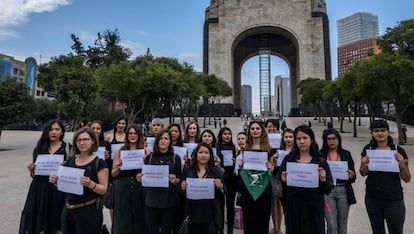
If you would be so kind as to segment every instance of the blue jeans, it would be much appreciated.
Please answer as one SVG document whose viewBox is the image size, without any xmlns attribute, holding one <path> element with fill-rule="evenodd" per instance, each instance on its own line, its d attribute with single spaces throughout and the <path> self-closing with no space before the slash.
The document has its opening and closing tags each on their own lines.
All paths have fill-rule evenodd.
<svg viewBox="0 0 414 234">
<path fill-rule="evenodd" d="M 325 218 L 327 222 L 327 234 L 347 234 L 347 226 L 349 210 L 350 206 L 347 200 L 347 198 L 345 186 L 340 186 L 335 186 L 329 195 L 325 195 L 325 198 L 329 206 L 330 211 L 325 207 Z"/>
<path fill-rule="evenodd" d="M 365 202 L 367 211 L 370 221 L 373 234 L 385 234 L 384 218 L 385 220 L 390 234 L 402 234 L 405 218 L 405 205 L 403 200 L 395 201 L 390 201 L 373 199 L 367 196 L 366 195 Z"/>
</svg>

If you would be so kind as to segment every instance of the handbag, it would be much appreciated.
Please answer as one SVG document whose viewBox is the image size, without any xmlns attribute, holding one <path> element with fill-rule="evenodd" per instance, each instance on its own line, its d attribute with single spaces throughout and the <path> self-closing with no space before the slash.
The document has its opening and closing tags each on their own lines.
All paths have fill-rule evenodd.
<svg viewBox="0 0 414 234">
<path fill-rule="evenodd" d="M 114 191 L 116 184 L 116 180 L 114 180 L 112 184 L 109 188 L 107 192 L 104 196 L 104 206 L 108 209 L 113 209 L 114 205 Z"/>
<path fill-rule="evenodd" d="M 275 177 L 271 177 L 270 181 L 272 188 L 272 195 L 275 197 L 279 197 L 279 198 L 283 197 L 283 191 L 282 184 L 280 179 Z"/>
<path fill-rule="evenodd" d="M 189 233 L 190 218 L 191 217 L 187 216 L 186 217 L 182 222 L 180 228 L 178 232 L 178 234 L 189 234 L 190 232 Z"/>
</svg>

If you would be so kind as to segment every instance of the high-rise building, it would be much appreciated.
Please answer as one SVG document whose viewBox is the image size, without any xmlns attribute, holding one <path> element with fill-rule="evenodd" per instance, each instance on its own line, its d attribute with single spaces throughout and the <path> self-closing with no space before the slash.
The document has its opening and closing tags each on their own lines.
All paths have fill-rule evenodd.
<svg viewBox="0 0 414 234">
<path fill-rule="evenodd" d="M 241 87 L 241 91 L 240 95 L 241 99 L 240 101 L 241 105 L 241 110 L 242 114 L 248 114 L 252 113 L 252 87 L 249 85 L 242 85 Z"/>
<path fill-rule="evenodd" d="M 341 19 L 337 21 L 338 41 L 338 46 L 340 47 L 347 44 L 352 43 L 359 40 L 378 37 L 379 33 L 378 16 L 369 13 L 363 12 L 359 12 L 345 18 Z"/>
<path fill-rule="evenodd" d="M 29 92 L 29 94 L 35 98 L 49 97 L 48 93 L 43 90 L 38 83 L 36 78 L 37 76 L 37 63 L 35 59 L 31 57 L 25 59 L 25 61 L 20 61 L 11 56 L 0 54 L 0 79 L 5 79 L 9 77 L 13 78 L 19 82 L 27 85 Z"/>
<path fill-rule="evenodd" d="M 338 35 L 338 43 L 339 47 L 337 48 L 338 74 L 340 76 L 348 69 L 358 61 L 364 60 L 370 53 L 375 54 L 381 53 L 376 41 L 378 37 L 378 17 L 369 13 L 361 12 L 337 21 Z"/>
<path fill-rule="evenodd" d="M 276 113 L 282 116 L 288 116 L 291 109 L 291 94 L 290 79 L 286 77 L 278 76 L 277 77 L 276 75 L 274 85 L 275 83 L 275 93 Z"/>
</svg>

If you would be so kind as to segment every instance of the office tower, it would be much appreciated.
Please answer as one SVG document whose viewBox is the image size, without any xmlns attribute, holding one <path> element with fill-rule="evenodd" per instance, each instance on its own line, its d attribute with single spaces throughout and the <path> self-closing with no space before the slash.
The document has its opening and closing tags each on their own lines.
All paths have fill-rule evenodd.
<svg viewBox="0 0 414 234">
<path fill-rule="evenodd" d="M 241 110 L 242 114 L 248 114 L 252 113 L 252 87 L 249 85 L 242 85 L 241 88 L 241 101 L 240 99 L 241 106 Z"/>
</svg>

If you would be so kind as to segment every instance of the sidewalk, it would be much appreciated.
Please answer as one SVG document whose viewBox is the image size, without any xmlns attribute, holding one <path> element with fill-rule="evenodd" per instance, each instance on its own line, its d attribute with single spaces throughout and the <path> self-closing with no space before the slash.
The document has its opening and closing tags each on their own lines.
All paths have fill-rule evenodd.
<svg viewBox="0 0 414 234">
<path fill-rule="evenodd" d="M 0 234 L 4 234 L 17 233 L 21 213 L 26 197 L 31 178 L 27 170 L 27 165 L 32 159 L 32 152 L 35 145 L 41 134 L 41 131 L 3 131 L 0 141 L 0 183 L 2 187 L 0 190 L 0 205 L 2 209 L 0 216 L 1 223 L 0 228 Z M 353 186 L 356 194 L 357 204 L 352 206 L 349 214 L 348 233 L 371 233 L 370 226 L 364 203 L 365 185 L 365 179 L 358 174 L 358 178 Z M 358 126 L 358 138 L 352 137 L 352 124 L 345 120 L 344 123 L 344 129 L 346 133 L 341 134 L 342 138 L 343 147 L 352 152 L 357 172 L 360 164 L 360 154 L 364 145 L 370 141 L 369 122 L 368 118 L 362 118 L 362 126 Z M 406 209 L 406 217 L 404 233 L 414 233 L 414 215 L 414 186 L 410 184 L 401 183 L 404 189 Z M 321 135 L 326 126 L 311 118 L 286 118 L 287 126 L 294 129 L 297 126 L 304 123 L 304 120 L 311 121 L 319 146 L 321 146 Z M 407 125 L 408 131 L 408 144 L 403 146 L 410 158 L 410 167 L 412 174 L 414 170 L 414 158 L 412 157 L 414 152 L 414 127 Z M 228 122 L 227 126 L 232 129 L 234 142 L 236 145 L 236 134 L 243 129 L 244 122 L 240 121 L 240 118 L 227 118 Z M 391 131 L 394 132 L 392 136 L 397 142 L 396 127 L 396 123 L 389 122 Z M 66 141 L 71 141 L 73 133 L 68 133 L 64 136 Z M 108 210 L 104 210 L 105 218 L 104 222 L 108 224 L 109 220 Z M 214 125 L 206 125 L 217 134 L 219 129 L 214 129 Z M 334 121 L 334 127 L 339 130 L 339 123 L 336 118 Z M 200 117 L 199 122 L 202 127 L 203 121 Z M 235 229 L 235 233 L 242 233 L 242 232 Z"/>
</svg>

